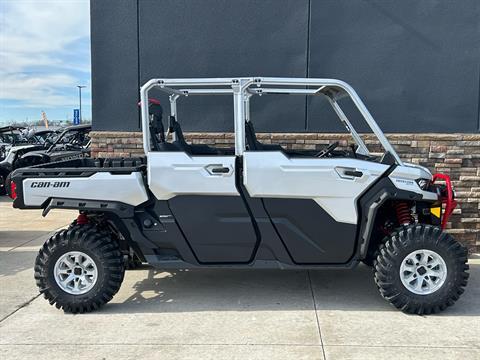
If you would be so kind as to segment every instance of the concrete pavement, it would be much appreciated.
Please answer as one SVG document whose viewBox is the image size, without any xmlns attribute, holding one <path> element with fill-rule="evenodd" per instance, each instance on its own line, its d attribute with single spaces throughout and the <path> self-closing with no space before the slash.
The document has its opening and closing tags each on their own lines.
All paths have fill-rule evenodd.
<svg viewBox="0 0 480 360">
<path fill-rule="evenodd" d="M 97 312 L 81 315 L 64 314 L 39 297 L 33 278 L 32 264 L 39 247 L 52 231 L 65 226 L 75 217 L 75 212 L 63 211 L 52 212 L 45 220 L 38 211 L 17 211 L 11 208 L 8 200 L 3 197 L 0 201 L 0 359 L 54 359 L 58 358 L 91 359 L 383 359 L 480 359 L 480 257 L 471 259 L 471 279 L 466 292 L 457 304 L 438 316 L 410 316 L 395 310 L 381 298 L 374 284 L 370 269 L 364 266 L 352 271 L 203 270 L 164 272 L 146 268 L 127 272 L 121 290 L 110 303 Z"/>
</svg>

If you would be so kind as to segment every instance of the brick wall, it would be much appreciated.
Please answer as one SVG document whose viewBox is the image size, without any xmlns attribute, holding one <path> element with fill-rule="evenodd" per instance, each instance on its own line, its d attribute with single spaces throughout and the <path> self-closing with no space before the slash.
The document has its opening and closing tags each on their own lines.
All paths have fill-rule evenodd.
<svg viewBox="0 0 480 360">
<path fill-rule="evenodd" d="M 459 205 L 452 216 L 448 231 L 452 233 L 457 239 L 467 245 L 471 251 L 480 252 L 480 134 L 388 134 L 388 139 L 394 146 L 401 157 L 406 161 L 423 165 L 427 167 L 434 172 L 444 172 L 450 175 L 453 181 Z M 131 157 L 143 155 L 142 136 L 140 132 L 92 132 L 92 157 Z M 288 149 L 320 149 L 332 141 L 339 141 L 341 146 L 347 146 L 347 141 L 351 143 L 350 136 L 346 134 L 288 133 L 265 133 L 256 135 L 261 142 L 279 144 Z M 188 141 L 199 144 L 214 144 L 220 147 L 234 147 L 233 133 L 190 133 L 185 135 Z M 369 134 L 362 136 L 370 150 L 374 153 L 380 151 L 377 141 L 373 135 Z"/>
</svg>

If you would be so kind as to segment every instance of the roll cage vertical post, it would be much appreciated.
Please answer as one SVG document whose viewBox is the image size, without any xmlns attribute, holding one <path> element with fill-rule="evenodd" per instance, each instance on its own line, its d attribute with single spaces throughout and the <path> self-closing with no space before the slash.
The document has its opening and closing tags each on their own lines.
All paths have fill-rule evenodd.
<svg viewBox="0 0 480 360">
<path fill-rule="evenodd" d="M 173 94 L 169 96 L 170 106 L 170 115 L 176 120 L 178 120 L 177 105 L 177 99 L 181 96 L 178 94 Z M 175 142 L 176 138 L 176 134 L 174 131 L 172 134 L 172 138 Z M 170 129 L 168 129 L 167 134 L 168 135 L 170 134 Z M 169 136 L 164 137 L 166 138 Z"/>
<path fill-rule="evenodd" d="M 235 135 L 235 156 L 241 156 L 245 150 L 245 122 L 249 115 L 247 115 L 247 109 L 249 114 L 249 98 L 247 94 L 246 90 L 250 84 L 254 81 L 251 79 L 241 79 L 237 80 L 234 80 L 232 85 L 234 101 L 234 113 Z"/>
<path fill-rule="evenodd" d="M 177 94 L 173 94 L 169 96 L 170 106 L 171 116 L 174 116 L 177 120 L 177 107 L 176 100 L 181 96 Z"/>
<path fill-rule="evenodd" d="M 368 149 L 362 139 L 353 127 L 345 114 L 339 105 L 335 98 L 327 95 L 327 98 L 332 107 L 344 125 L 348 132 L 350 132 L 353 138 L 359 147 L 357 152 L 364 155 L 368 155 L 369 153 Z"/>
<path fill-rule="evenodd" d="M 250 97 L 253 96 L 251 93 L 246 93 L 244 97 L 245 116 L 245 122 L 249 122 L 250 120 Z"/>
<path fill-rule="evenodd" d="M 233 95 L 234 107 L 235 154 L 240 157 L 245 150 L 245 121 L 250 121 L 249 108 L 249 100 L 252 95 L 273 94 L 306 95 L 322 95 L 326 96 L 330 104 L 359 147 L 358 152 L 366 155 L 369 154 L 367 147 L 348 119 L 338 103 L 338 99 L 349 96 L 385 150 L 391 154 L 398 165 L 404 165 L 393 147 L 389 142 L 356 92 L 350 85 L 340 80 L 331 79 L 251 77 L 249 78 L 204 78 L 182 79 L 152 79 L 142 86 L 140 90 L 143 142 L 144 150 L 147 155 L 150 151 L 150 146 L 148 101 L 148 91 L 155 87 L 170 95 L 171 114 L 177 117 L 177 106 L 176 101 L 180 96 L 199 95 Z"/>
</svg>

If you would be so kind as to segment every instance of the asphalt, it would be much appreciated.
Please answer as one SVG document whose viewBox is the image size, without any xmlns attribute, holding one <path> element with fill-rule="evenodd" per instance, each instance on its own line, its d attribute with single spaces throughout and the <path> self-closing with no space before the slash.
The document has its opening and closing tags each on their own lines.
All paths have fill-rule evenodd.
<svg viewBox="0 0 480 360">
<path fill-rule="evenodd" d="M 254 359 L 480 359 L 480 256 L 473 256 L 470 262 L 471 279 L 466 292 L 455 305 L 439 315 L 423 316 L 406 315 L 393 308 L 380 297 L 373 281 L 370 268 L 362 266 L 350 271 L 203 270 L 164 272 L 146 267 L 127 272 L 121 289 L 111 302 L 97 312 L 80 315 L 64 314 L 39 296 L 34 282 L 32 265 L 39 247 L 52 232 L 67 225 L 76 215 L 72 211 L 54 211 L 46 218 L 42 218 L 39 211 L 21 211 L 12 209 L 8 199 L 0 196 L 0 359 Z"/>
</svg>

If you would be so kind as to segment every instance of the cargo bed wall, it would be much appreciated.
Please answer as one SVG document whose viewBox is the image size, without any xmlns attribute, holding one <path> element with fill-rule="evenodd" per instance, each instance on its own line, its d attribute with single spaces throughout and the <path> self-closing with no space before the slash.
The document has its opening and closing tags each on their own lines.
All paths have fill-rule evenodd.
<svg viewBox="0 0 480 360">
<path fill-rule="evenodd" d="M 148 195 L 145 187 L 143 174 L 141 169 L 127 168 L 96 169 L 92 168 L 29 168 L 18 170 L 11 176 L 16 185 L 18 196 L 14 203 L 14 207 L 43 208 L 51 198 L 87 200 L 110 201 L 136 206 L 148 200 Z"/>
</svg>

